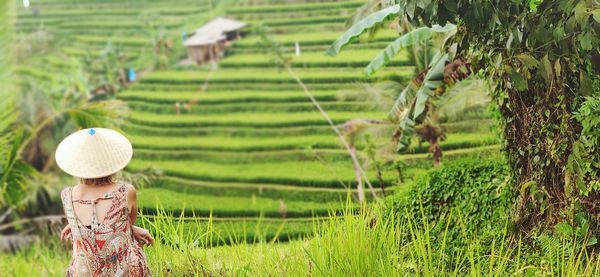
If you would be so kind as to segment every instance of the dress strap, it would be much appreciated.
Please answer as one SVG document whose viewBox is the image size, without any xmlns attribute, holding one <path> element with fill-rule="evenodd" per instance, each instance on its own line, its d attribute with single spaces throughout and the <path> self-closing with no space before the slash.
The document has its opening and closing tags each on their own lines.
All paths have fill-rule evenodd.
<svg viewBox="0 0 600 277">
<path fill-rule="evenodd" d="M 80 230 L 79 229 L 79 225 L 73 208 L 72 193 L 73 187 L 66 187 L 68 188 L 64 189 L 61 195 L 63 202 L 63 204 L 68 222 L 71 227 L 71 231 L 73 236 L 73 239 L 77 239 L 81 238 Z"/>
<path fill-rule="evenodd" d="M 74 199 L 71 201 L 86 205 L 92 205 L 96 204 L 101 200 L 106 200 L 114 198 L 116 192 L 122 192 L 123 188 L 126 184 L 122 184 L 114 190 L 106 193 L 104 195 L 93 200 L 83 199 Z"/>
</svg>

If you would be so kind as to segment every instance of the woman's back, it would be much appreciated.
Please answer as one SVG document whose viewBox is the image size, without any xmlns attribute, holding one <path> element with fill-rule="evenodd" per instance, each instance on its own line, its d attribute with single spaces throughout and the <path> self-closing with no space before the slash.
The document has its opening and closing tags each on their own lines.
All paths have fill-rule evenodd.
<svg viewBox="0 0 600 277">
<path fill-rule="evenodd" d="M 71 231 L 73 246 L 73 259 L 68 269 L 67 276 L 150 276 L 143 251 L 132 235 L 131 223 L 129 219 L 130 209 L 127 200 L 128 187 L 125 183 L 111 186 L 104 186 L 100 188 L 78 187 L 68 187 L 63 190 L 61 196 Z"/>
</svg>

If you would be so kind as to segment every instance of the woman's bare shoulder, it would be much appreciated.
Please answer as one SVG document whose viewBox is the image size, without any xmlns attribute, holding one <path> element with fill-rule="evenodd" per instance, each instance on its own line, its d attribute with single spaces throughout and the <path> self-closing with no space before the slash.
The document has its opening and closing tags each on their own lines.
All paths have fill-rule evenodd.
<svg viewBox="0 0 600 277">
<path fill-rule="evenodd" d="M 129 183 L 125 183 L 125 187 L 127 194 L 128 199 L 135 199 L 136 197 L 136 191 L 135 187 L 131 184 Z"/>
</svg>

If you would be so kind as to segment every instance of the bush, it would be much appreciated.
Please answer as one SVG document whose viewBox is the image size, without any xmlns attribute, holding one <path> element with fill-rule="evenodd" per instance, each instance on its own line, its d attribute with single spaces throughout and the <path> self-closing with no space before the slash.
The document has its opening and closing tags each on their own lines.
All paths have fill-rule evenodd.
<svg viewBox="0 0 600 277">
<path fill-rule="evenodd" d="M 506 163 L 500 157 L 495 157 L 484 160 L 470 159 L 456 160 L 438 169 L 432 170 L 416 182 L 411 191 L 406 195 L 393 196 L 388 202 L 394 215 L 407 215 L 414 218 L 418 218 L 433 224 L 433 230 L 442 233 L 447 226 L 451 231 L 448 235 L 450 241 L 463 230 L 479 239 L 484 240 L 498 230 L 506 230 L 504 225 L 509 217 L 514 197 L 510 187 L 505 184 L 508 176 Z M 458 216 L 450 216 L 451 213 L 458 213 Z M 447 222 L 446 218 L 454 218 Z"/>
</svg>

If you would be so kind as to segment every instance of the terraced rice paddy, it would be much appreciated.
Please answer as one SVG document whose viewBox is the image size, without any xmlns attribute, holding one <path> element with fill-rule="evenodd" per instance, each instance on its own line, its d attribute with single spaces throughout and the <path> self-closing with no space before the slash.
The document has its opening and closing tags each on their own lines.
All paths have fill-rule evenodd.
<svg viewBox="0 0 600 277">
<path fill-rule="evenodd" d="M 176 215 L 182 213 L 192 221 L 213 215 L 220 236 L 228 238 L 217 242 L 253 241 L 261 231 L 266 238 L 285 240 L 309 233 L 313 216 L 323 216 L 340 208 L 346 197 L 356 197 L 354 173 L 350 159 L 337 138 L 297 85 L 292 77 L 275 67 L 270 57 L 257 46 L 258 37 L 251 34 L 229 48 L 218 69 L 212 73 L 205 67 L 174 67 L 168 70 L 149 72 L 127 90 L 119 93 L 116 97 L 130 104 L 131 114 L 123 129 L 134 145 L 134 159 L 127 169 L 134 170 L 157 166 L 166 174 L 158 183 L 139 192 L 140 207 L 145 214 L 155 214 L 159 205 Z M 292 65 L 337 125 L 354 118 L 385 119 L 387 112 L 361 100 L 339 100 L 345 88 L 356 87 L 358 83 L 388 80 L 404 81 L 412 77 L 413 71 L 406 55 L 401 54 L 384 70 L 367 79 L 360 71 L 381 48 L 381 44 L 396 37 L 395 31 L 384 31 L 371 38 L 366 37 L 337 58 L 325 57 L 324 50 L 343 30 L 345 21 L 363 1 L 314 1 L 240 0 L 224 8 L 219 8 L 219 2 L 193 1 L 78 1 L 46 0 L 36 2 L 40 13 L 34 16 L 31 10 L 20 9 L 18 28 L 26 33 L 41 25 L 68 43 L 54 49 L 45 58 L 22 64 L 19 73 L 49 83 L 57 81 L 50 73 L 74 67 L 77 59 L 89 54 L 100 55 L 102 49 L 109 42 L 121 48 L 129 58 L 128 65 L 139 69 L 151 63 L 152 44 L 146 35 L 145 18 L 151 18 L 166 29 L 181 52 L 180 35 L 183 31 L 189 32 L 203 23 L 209 9 L 225 10 L 225 14 L 255 25 L 261 23 L 270 26 L 274 37 L 290 54 L 294 54 L 294 45 L 297 41 L 301 48 L 301 56 L 293 56 Z M 497 140 L 488 132 L 486 126 L 473 126 L 472 122 L 448 122 L 445 127 L 452 132 L 442 144 L 447 158 L 494 150 Z M 398 185 L 396 172 L 392 170 L 383 173 L 388 192 L 407 185 L 429 167 L 426 143 L 397 159 L 403 159 L 411 165 L 406 171 L 407 183 Z M 379 184 L 373 166 L 365 164 L 370 181 Z M 176 101 L 184 104 L 177 115 L 175 107 Z M 386 136 L 375 141 L 381 143 L 390 139 Z M 357 146 L 361 150 L 365 145 L 361 141 Z"/>
</svg>

